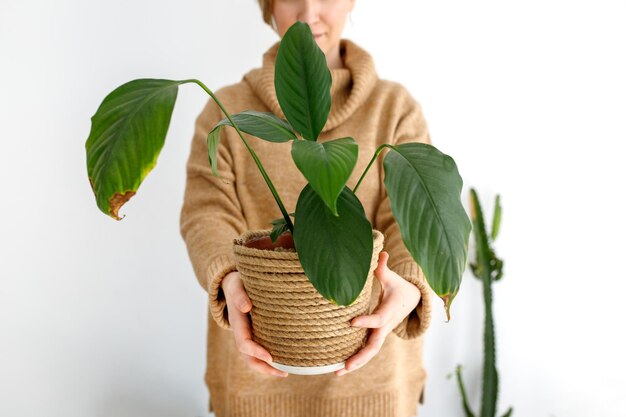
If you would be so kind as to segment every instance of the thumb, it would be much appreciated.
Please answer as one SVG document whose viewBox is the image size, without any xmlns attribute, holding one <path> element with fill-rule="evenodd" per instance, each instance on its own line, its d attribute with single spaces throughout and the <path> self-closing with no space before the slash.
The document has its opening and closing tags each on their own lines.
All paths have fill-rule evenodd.
<svg viewBox="0 0 626 417">
<path fill-rule="evenodd" d="M 246 313 L 250 311 L 252 306 L 252 304 L 247 294 L 243 288 L 243 286 L 238 293 L 237 297 L 236 298 L 236 304 L 239 309 L 242 313 Z"/>
<path fill-rule="evenodd" d="M 234 301 L 237 309 L 239 309 L 242 313 L 246 313 L 251 310 L 252 304 L 246 292 L 241 279 L 238 279 L 232 282 L 232 298 Z"/>
<path fill-rule="evenodd" d="M 378 265 L 374 272 L 378 279 L 382 281 L 386 278 L 385 277 L 387 270 L 387 262 L 389 258 L 389 254 L 387 252 L 383 251 L 379 254 Z"/>
</svg>

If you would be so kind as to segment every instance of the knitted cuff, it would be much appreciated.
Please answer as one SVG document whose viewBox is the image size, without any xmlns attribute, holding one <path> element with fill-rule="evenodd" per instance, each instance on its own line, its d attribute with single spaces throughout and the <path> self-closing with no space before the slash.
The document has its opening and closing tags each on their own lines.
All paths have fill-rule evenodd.
<svg viewBox="0 0 626 417">
<path fill-rule="evenodd" d="M 228 273 L 236 270 L 235 262 L 230 256 L 221 256 L 211 261 L 207 269 L 207 278 L 209 281 L 207 286 L 208 290 L 210 311 L 213 318 L 220 327 L 227 330 L 232 330 L 228 318 L 227 306 L 224 293 L 221 286 L 223 279 Z"/>
<path fill-rule="evenodd" d="M 421 293 L 421 299 L 416 307 L 393 331 L 397 336 L 403 339 L 413 339 L 423 334 L 429 326 L 431 321 L 432 301 L 432 291 L 425 278 L 421 269 L 414 262 L 408 262 L 389 269 L 391 269 L 406 280 L 417 286 Z"/>
</svg>

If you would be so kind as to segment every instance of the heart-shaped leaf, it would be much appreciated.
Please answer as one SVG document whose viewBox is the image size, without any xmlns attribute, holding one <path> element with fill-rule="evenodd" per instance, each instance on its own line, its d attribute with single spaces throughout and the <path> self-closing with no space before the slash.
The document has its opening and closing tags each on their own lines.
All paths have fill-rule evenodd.
<svg viewBox="0 0 626 417">
<path fill-rule="evenodd" d="M 372 228 L 359 201 L 349 188 L 344 188 L 337 201 L 338 216 L 334 215 L 309 184 L 300 193 L 295 212 L 294 241 L 299 258 L 306 275 L 321 295 L 335 304 L 346 306 L 352 304 L 364 287 L 369 271 L 373 253 L 373 245 Z"/>
<path fill-rule="evenodd" d="M 280 43 L 277 54 L 275 66 L 275 78 L 274 83 L 278 101 L 288 121 L 306 140 L 316 141 L 326 122 L 330 111 L 331 101 L 330 93 L 331 77 L 324 54 L 318 46 L 307 23 L 296 22 L 287 30 Z"/>
<path fill-rule="evenodd" d="M 442 153 L 431 145 L 420 143 L 408 143 L 395 146 L 384 158 L 385 184 L 390 201 L 393 215 L 399 226 L 404 243 L 414 259 L 421 267 L 431 287 L 444 301 L 448 318 L 451 304 L 458 291 L 466 262 L 471 223 L 462 205 L 460 198 L 463 183 L 453 159 L 449 156 Z"/>
<path fill-rule="evenodd" d="M 338 215 L 336 202 L 339 195 L 342 191 L 356 164 L 358 156 L 358 146 L 353 138 L 346 137 L 322 143 L 302 140 L 295 140 L 292 144 L 292 156 L 296 165 L 308 181 L 314 190 L 318 194 L 334 215 Z"/>
<path fill-rule="evenodd" d="M 87 165 L 88 175 L 100 210 L 119 221 L 118 211 L 120 207 L 133 196 L 145 177 L 155 165 L 164 142 L 177 96 L 179 81 L 152 79 L 137 79 L 124 84 L 114 90 L 105 98 L 92 118 L 91 130 L 86 143 Z"/>
</svg>

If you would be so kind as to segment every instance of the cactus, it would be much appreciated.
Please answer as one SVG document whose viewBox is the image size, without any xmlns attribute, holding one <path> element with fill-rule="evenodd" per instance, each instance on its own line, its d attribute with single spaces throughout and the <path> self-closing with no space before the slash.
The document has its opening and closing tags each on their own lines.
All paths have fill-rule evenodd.
<svg viewBox="0 0 626 417">
<path fill-rule="evenodd" d="M 495 417 L 498 392 L 498 373 L 496 367 L 495 336 L 492 307 L 492 283 L 501 279 L 503 274 L 503 261 L 497 257 L 491 245 L 495 240 L 499 231 L 501 216 L 500 195 L 496 196 L 493 216 L 491 233 L 487 234 L 484 218 L 476 190 L 472 188 L 470 192 L 470 205 L 476 249 L 476 258 L 475 263 L 470 263 L 471 270 L 474 276 L 482 282 L 485 308 L 484 347 L 484 355 L 481 406 L 479 417 Z M 462 377 L 462 370 L 459 364 L 456 369 L 456 376 L 463 403 L 463 407 L 466 417 L 476 417 L 469 405 Z M 511 417 L 514 408 L 510 407 L 502 417 Z"/>
</svg>

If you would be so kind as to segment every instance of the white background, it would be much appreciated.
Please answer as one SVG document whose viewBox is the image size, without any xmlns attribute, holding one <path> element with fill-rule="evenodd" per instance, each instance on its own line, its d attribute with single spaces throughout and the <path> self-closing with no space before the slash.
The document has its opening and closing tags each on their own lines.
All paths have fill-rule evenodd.
<svg viewBox="0 0 626 417">
<path fill-rule="evenodd" d="M 0 415 L 10 417 L 126 417 L 207 416 L 207 392 L 203 382 L 207 311 L 206 295 L 195 279 L 177 226 L 184 185 L 184 169 L 195 119 L 208 97 L 194 85 L 182 86 L 160 162 L 132 201 L 121 210 L 128 217 L 117 223 L 98 211 L 86 176 L 84 144 L 90 130 L 90 118 L 108 91 L 133 78 L 198 78 L 214 89 L 239 81 L 246 71 L 261 64 L 261 56 L 278 38 L 262 21 L 255 1 L 69 0 L 0 0 Z M 380 77 L 404 83 L 423 107 L 435 145 L 455 158 L 465 181 L 463 200 L 466 205 L 470 185 L 479 189 L 489 219 L 495 193 L 502 194 L 503 221 L 496 251 L 505 261 L 505 276 L 494 288 L 500 386 L 500 413 L 513 404 L 516 416 L 569 417 L 626 415 L 626 370 L 623 313 L 625 244 L 623 143 L 626 138 L 626 2 L 605 0 L 443 1 L 359 1 L 344 34 L 373 54 Z M 482 353 L 482 304 L 480 283 L 467 273 L 448 324 L 439 305 L 426 341 L 427 389 L 420 417 L 463 416 L 456 384 L 445 376 L 462 362 L 471 403 L 478 408 Z"/>
</svg>

